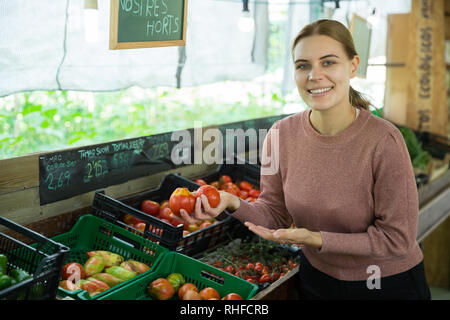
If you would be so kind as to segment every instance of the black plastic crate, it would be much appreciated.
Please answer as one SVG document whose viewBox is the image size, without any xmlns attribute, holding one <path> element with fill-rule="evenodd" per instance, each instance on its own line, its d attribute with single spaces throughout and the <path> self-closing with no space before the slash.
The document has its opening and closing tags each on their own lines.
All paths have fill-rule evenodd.
<svg viewBox="0 0 450 320">
<path fill-rule="evenodd" d="M 221 221 L 217 221 L 212 225 L 183 236 L 183 225 L 176 227 L 157 218 L 140 211 L 140 205 L 143 200 L 150 200 L 160 202 L 164 200 L 169 200 L 171 194 L 178 187 L 185 187 L 192 191 L 198 189 L 201 185 L 175 174 L 166 174 L 156 189 L 146 191 L 130 196 L 117 199 L 107 196 L 102 192 L 96 192 L 94 198 L 92 209 L 92 213 L 97 216 L 138 234 L 171 250 L 191 256 L 206 249 L 229 239 L 227 232 L 232 228 L 232 223 L 233 218 L 229 217 Z M 139 219 L 143 220 L 146 225 L 143 232 L 132 227 L 123 222 L 124 214 L 129 214 Z"/>
<path fill-rule="evenodd" d="M 34 231 L 24 227 L 4 217 L 0 217 L 0 225 L 6 228 L 6 233 L 0 232 L 0 254 L 6 255 L 8 259 L 7 266 L 7 274 L 13 269 L 20 269 L 28 273 L 32 276 L 28 279 L 6 288 L 0 291 L 0 300 L 46 300 L 55 299 L 61 272 L 65 256 L 69 252 L 69 248 L 46 237 Z M 17 238 L 22 238 L 22 241 L 11 236 L 9 230 L 17 234 Z M 21 241 L 28 242 L 29 239 L 31 244 L 27 244 Z"/>
</svg>

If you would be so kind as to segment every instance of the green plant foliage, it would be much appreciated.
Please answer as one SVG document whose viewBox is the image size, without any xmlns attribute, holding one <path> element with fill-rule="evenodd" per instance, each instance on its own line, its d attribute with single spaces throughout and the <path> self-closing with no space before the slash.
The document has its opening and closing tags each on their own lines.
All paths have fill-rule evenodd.
<svg viewBox="0 0 450 320">
<path fill-rule="evenodd" d="M 122 91 L 97 93 L 64 91 L 38 91 L 19 93 L 0 99 L 0 159 L 8 158 L 36 152 L 49 151 L 99 143 L 184 129 L 194 127 L 194 121 L 201 121 L 202 126 L 231 122 L 280 114 L 285 102 L 279 94 L 271 90 L 266 94 L 256 95 L 248 92 L 245 101 L 224 102 L 219 99 L 201 97 L 194 89 L 181 94 L 179 89 L 165 88 L 148 89 L 130 88 Z"/>
<path fill-rule="evenodd" d="M 426 151 L 423 150 L 421 144 L 418 140 L 415 134 L 411 129 L 404 127 L 399 129 L 403 136 L 412 162 L 413 167 L 423 170 L 426 170 L 428 164 L 431 159 L 431 155 Z"/>
</svg>

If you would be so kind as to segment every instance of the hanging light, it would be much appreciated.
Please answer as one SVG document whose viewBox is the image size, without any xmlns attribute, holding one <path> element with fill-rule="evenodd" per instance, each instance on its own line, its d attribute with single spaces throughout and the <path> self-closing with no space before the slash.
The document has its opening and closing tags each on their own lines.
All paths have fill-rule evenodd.
<svg viewBox="0 0 450 320">
<path fill-rule="evenodd" d="M 370 25 L 370 27 L 375 28 L 379 25 L 380 21 L 380 19 L 378 15 L 376 14 L 376 10 L 375 6 L 372 10 L 371 15 L 368 16 L 367 21 Z"/>
<path fill-rule="evenodd" d="M 99 37 L 98 16 L 98 0 L 84 0 L 84 24 L 85 38 L 86 42 L 97 42 Z"/>
<path fill-rule="evenodd" d="M 253 31 L 254 27 L 254 20 L 253 18 L 250 14 L 248 6 L 249 0 L 243 0 L 243 10 L 238 21 L 238 25 L 239 29 L 243 32 L 249 32 Z"/>
</svg>

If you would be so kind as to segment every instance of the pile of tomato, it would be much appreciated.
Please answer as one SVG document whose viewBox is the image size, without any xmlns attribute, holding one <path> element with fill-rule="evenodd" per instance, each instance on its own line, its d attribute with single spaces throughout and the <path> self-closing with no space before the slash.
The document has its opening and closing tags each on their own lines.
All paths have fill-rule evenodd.
<svg viewBox="0 0 450 320">
<path fill-rule="evenodd" d="M 254 202 L 258 198 L 261 193 L 258 186 L 254 185 L 249 182 L 245 180 L 239 181 L 235 181 L 233 182 L 231 177 L 227 175 L 221 175 L 218 180 L 213 181 L 209 183 L 206 182 L 202 179 L 196 179 L 195 182 L 201 185 L 205 185 L 209 184 L 220 190 L 222 190 L 230 193 L 250 202 Z"/>
<path fill-rule="evenodd" d="M 298 265 L 295 258 L 285 249 L 271 242 L 259 237 L 255 237 L 245 242 L 240 239 L 236 239 L 226 245 L 219 246 L 215 251 L 206 254 L 200 259 L 204 262 L 224 271 L 239 277 L 252 283 L 260 285 L 272 283 L 284 276 Z"/>
<path fill-rule="evenodd" d="M 207 196 L 209 203 L 212 207 L 216 207 L 220 201 L 220 197 L 219 190 L 231 193 L 247 201 L 252 202 L 256 200 L 260 194 L 259 188 L 244 180 L 236 183 L 233 182 L 230 176 L 226 175 L 221 175 L 219 180 L 208 183 L 201 179 L 196 179 L 195 182 L 201 186 L 192 193 L 188 188 L 180 187 L 176 188 L 171 194 L 169 199 L 159 202 L 147 199 L 143 200 L 140 205 L 139 209 L 143 212 L 169 224 L 176 226 L 183 225 L 183 237 L 191 233 L 219 222 L 214 219 L 207 220 L 197 223 L 189 224 L 181 218 L 180 209 L 184 209 L 188 214 L 192 214 L 194 210 L 196 198 L 203 194 Z M 130 214 L 125 214 L 123 218 L 123 222 L 132 227 L 143 232 L 146 226 L 144 221 Z"/>
<path fill-rule="evenodd" d="M 178 273 L 172 273 L 165 277 L 161 277 L 153 281 L 148 285 L 147 290 L 148 294 L 154 299 L 159 300 L 177 299 L 178 298 L 182 300 L 243 300 L 239 294 L 235 293 L 229 293 L 221 297 L 218 291 L 211 287 L 206 287 L 201 290 L 193 283 L 187 282 L 182 274 Z"/>
</svg>

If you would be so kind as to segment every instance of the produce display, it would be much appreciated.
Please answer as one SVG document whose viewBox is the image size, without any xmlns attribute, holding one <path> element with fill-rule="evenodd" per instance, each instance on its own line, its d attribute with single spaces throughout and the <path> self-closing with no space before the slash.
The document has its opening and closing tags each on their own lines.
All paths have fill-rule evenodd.
<svg viewBox="0 0 450 320">
<path fill-rule="evenodd" d="M 176 188 L 172 193 L 169 199 L 158 202 L 146 199 L 141 202 L 140 209 L 143 212 L 174 226 L 183 225 L 183 237 L 198 230 L 205 228 L 215 223 L 219 223 L 214 219 L 207 220 L 198 223 L 188 224 L 181 218 L 180 209 L 187 210 L 188 214 L 192 214 L 194 210 L 196 198 L 203 194 L 205 194 L 208 198 L 211 206 L 215 207 L 221 199 L 217 190 L 211 186 L 197 188 L 199 189 L 191 193 L 187 188 L 180 187 Z M 122 221 L 127 224 L 141 231 L 145 230 L 146 225 L 144 221 L 129 214 L 125 214 Z"/>
<path fill-rule="evenodd" d="M 82 289 L 88 292 L 91 297 L 103 292 L 117 285 L 151 269 L 144 263 L 130 259 L 125 261 L 121 255 L 107 251 L 101 250 L 86 252 L 88 259 L 83 265 L 77 262 L 72 262 L 68 263 L 63 267 L 62 274 L 62 279 L 59 283 L 60 288 L 70 291 L 74 291 Z"/>
<path fill-rule="evenodd" d="M 184 300 L 243 300 L 241 296 L 235 293 L 228 293 L 221 298 L 218 291 L 211 287 L 207 287 L 201 290 L 200 291 L 194 283 L 186 282 L 183 275 L 179 273 L 171 273 L 165 278 L 161 277 L 153 281 L 148 285 L 147 290 L 148 294 L 154 299 L 159 300 L 177 299 Z"/>
<path fill-rule="evenodd" d="M 258 285 L 262 288 L 284 276 L 298 265 L 295 260 L 292 253 L 287 249 L 275 243 L 259 237 L 254 237 L 250 240 L 244 241 L 241 239 L 236 239 L 225 245 L 218 246 L 213 252 L 204 254 L 199 260 L 250 282 Z"/>
<path fill-rule="evenodd" d="M 25 271 L 19 268 L 14 268 L 8 271 L 8 258 L 5 254 L 0 254 L 0 291 L 1 291 L 33 277 L 32 275 Z M 31 299 L 35 299 L 41 296 L 43 288 L 41 283 L 37 283 L 32 285 L 30 289 L 29 295 Z M 21 290 L 14 299 L 21 300 L 25 299 L 26 292 L 25 291 L 26 289 Z"/>
</svg>

